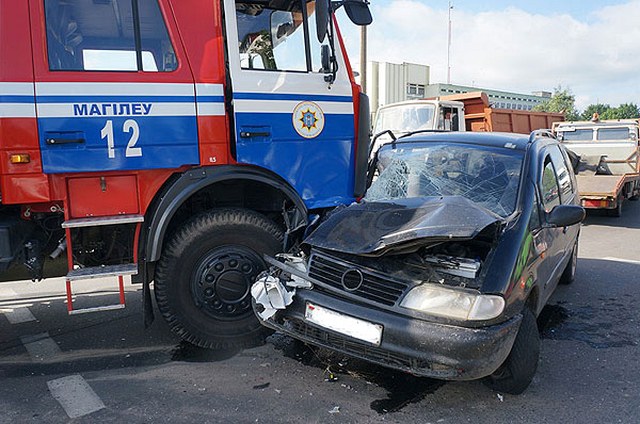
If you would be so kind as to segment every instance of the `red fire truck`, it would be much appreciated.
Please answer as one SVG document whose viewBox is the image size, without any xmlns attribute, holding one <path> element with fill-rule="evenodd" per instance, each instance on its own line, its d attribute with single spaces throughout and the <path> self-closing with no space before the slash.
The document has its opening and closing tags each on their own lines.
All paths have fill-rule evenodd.
<svg viewBox="0 0 640 424">
<path fill-rule="evenodd" d="M 358 25 L 370 24 L 371 16 L 365 1 L 291 0 L 0 0 L 0 270 L 8 279 L 23 267 L 34 280 L 60 275 L 51 264 L 64 259 L 69 313 L 87 312 L 73 308 L 72 283 L 76 280 L 111 276 L 120 283 L 121 304 L 89 309 L 89 312 L 124 306 L 123 276 L 131 274 L 133 282 L 142 283 L 146 323 L 152 319 L 150 285 L 152 281 L 159 310 L 173 331 L 189 342 L 204 347 L 244 346 L 262 335 L 252 310 L 248 288 L 265 265 L 261 254 L 277 252 L 296 244 L 311 217 L 337 205 L 348 203 L 363 193 L 369 142 L 369 104 L 354 79 L 332 11 L 343 5 L 350 19 Z"/>
</svg>

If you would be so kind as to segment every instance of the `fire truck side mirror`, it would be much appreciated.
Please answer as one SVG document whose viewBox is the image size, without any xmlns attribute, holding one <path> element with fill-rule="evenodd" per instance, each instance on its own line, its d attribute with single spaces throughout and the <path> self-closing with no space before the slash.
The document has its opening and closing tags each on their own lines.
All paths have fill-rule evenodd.
<svg viewBox="0 0 640 424">
<path fill-rule="evenodd" d="M 316 0 L 316 31 L 318 40 L 321 44 L 323 42 L 327 33 L 328 26 L 329 22 L 329 14 L 330 0 Z"/>
<path fill-rule="evenodd" d="M 344 0 L 344 7 L 348 17 L 353 23 L 357 25 L 364 26 L 368 25 L 372 23 L 372 17 L 371 13 L 369 9 L 369 2 L 366 0 Z"/>
</svg>

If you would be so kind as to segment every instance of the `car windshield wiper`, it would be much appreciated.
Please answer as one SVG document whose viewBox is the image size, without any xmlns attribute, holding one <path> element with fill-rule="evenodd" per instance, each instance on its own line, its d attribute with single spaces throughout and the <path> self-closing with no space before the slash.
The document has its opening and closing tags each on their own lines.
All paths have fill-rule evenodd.
<svg viewBox="0 0 640 424">
<path fill-rule="evenodd" d="M 416 130 L 405 133 L 396 138 L 398 138 L 398 139 L 421 133 L 436 133 L 451 132 L 450 130 L 430 129 L 419 129 L 421 130 Z"/>
</svg>

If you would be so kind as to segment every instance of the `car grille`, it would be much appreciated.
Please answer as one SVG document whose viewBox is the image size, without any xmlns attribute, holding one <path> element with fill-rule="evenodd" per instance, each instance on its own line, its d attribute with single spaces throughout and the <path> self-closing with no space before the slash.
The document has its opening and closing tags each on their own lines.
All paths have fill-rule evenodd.
<svg viewBox="0 0 640 424">
<path fill-rule="evenodd" d="M 400 297 L 408 287 L 408 283 L 395 280 L 362 267 L 336 259 L 327 255 L 315 253 L 311 256 L 309 270 L 309 276 L 318 281 L 323 283 L 340 292 L 348 292 L 361 298 L 388 306 L 394 306 Z M 345 271 L 357 269 L 362 273 L 363 279 L 361 286 L 355 290 L 351 291 L 346 290 L 342 283 L 342 277 Z"/>
</svg>

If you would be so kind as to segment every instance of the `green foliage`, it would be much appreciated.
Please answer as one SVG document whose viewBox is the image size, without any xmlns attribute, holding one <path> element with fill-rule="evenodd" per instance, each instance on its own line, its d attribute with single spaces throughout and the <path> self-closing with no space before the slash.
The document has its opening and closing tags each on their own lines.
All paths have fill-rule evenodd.
<svg viewBox="0 0 640 424">
<path fill-rule="evenodd" d="M 600 119 L 631 119 L 640 118 L 640 111 L 637 105 L 632 103 L 625 103 L 614 108 L 610 108 L 600 115 Z"/>
<path fill-rule="evenodd" d="M 583 120 L 591 120 L 594 113 L 598 113 L 601 119 L 604 119 L 603 116 L 606 112 L 610 110 L 611 108 L 609 104 L 603 104 L 597 103 L 599 104 L 591 104 L 582 112 L 581 116 Z"/>
<path fill-rule="evenodd" d="M 558 113 L 563 113 L 566 120 L 577 120 L 581 118 L 575 106 L 575 97 L 569 89 L 563 89 L 561 85 L 554 89 L 554 93 L 550 99 L 536 106 L 534 110 L 538 111 Z"/>
</svg>

